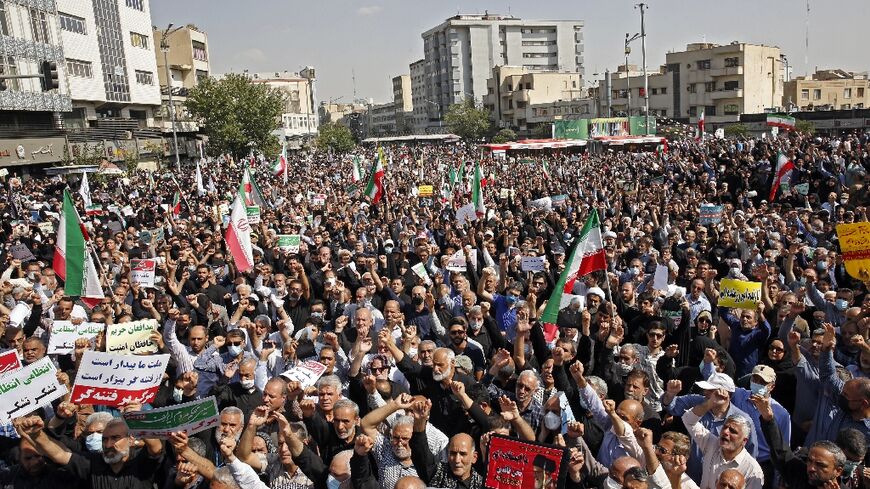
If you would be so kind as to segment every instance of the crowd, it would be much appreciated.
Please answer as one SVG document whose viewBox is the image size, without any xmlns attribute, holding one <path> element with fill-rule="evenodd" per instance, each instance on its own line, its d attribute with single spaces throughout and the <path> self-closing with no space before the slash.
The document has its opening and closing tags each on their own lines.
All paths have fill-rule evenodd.
<svg viewBox="0 0 870 489">
<path fill-rule="evenodd" d="M 0 277 L 0 342 L 26 366 L 49 356 L 59 382 L 72 390 L 87 350 L 106 351 L 105 334 L 76 340 L 69 353 L 46 355 L 54 322 L 113 324 L 155 318 L 160 328 L 148 339 L 170 359 L 156 395 L 147 402 L 88 405 L 68 395 L 0 426 L 0 486 L 12 488 L 239 488 L 418 489 L 426 487 L 480 489 L 502 464 L 490 462 L 490 445 L 503 438 L 563 448 L 566 454 L 558 470 L 547 457 L 534 457 L 532 472 L 519 474 L 524 488 L 681 489 L 868 488 L 870 425 L 870 273 L 848 274 L 838 246 L 836 224 L 868 221 L 870 140 L 866 134 L 829 138 L 790 133 L 773 139 L 671 141 L 666 152 L 551 153 L 494 159 L 473 146 L 385 147 L 384 197 L 375 203 L 364 194 L 365 181 L 351 182 L 354 155 L 367 166 L 377 157 L 374 148 L 359 148 L 351 155 L 303 154 L 289 158 L 288 179 L 270 174 L 268 163 L 220 158 L 200 162 L 204 191 L 198 191 L 194 169 L 90 181 L 90 198 L 103 212 L 85 214 L 76 176 L 15 180 L 0 204 L 3 271 Z M 54 265 L 63 192 L 68 185 L 77 203 L 105 296 L 96 305 L 68 295 Z M 122 414 L 187 403 L 214 396 L 220 411 L 216 427 L 195 433 L 177 430 L 159 438 L 134 437 Z M 251 223 L 254 268 L 240 274 L 224 238 L 227 211 L 237 194 L 243 167 L 251 165 L 263 199 L 259 223 Z M 597 213 L 607 267 L 576 279 L 554 323 L 540 321 L 591 213 Z M 761 300 L 748 309 L 720 307 L 720 279 L 761 281 Z M 474 169 L 480 163 L 485 212 L 460 222 L 456 212 L 471 201 Z M 326 367 L 313 387 L 282 375 L 311 359 Z M 132 279 L 131 259 L 157 260 L 157 276 L 153 288 Z M 780 152 L 796 165 L 770 199 Z M 701 204 L 722 205 L 721 217 L 701 222 Z M 279 235 L 298 235 L 302 240 L 293 252 L 278 246 Z M 545 257 L 542 270 L 524 271 L 525 257 Z M 420 195 L 419 185 L 434 185 L 432 197 Z M 12 256 L 23 244 L 33 257 Z M 176 191 L 181 197 L 180 213 L 173 212 Z"/>
</svg>

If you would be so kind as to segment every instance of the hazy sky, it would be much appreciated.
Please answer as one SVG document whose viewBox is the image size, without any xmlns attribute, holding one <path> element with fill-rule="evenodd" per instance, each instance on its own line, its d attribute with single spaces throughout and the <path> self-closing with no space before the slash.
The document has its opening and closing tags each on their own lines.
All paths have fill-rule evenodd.
<svg viewBox="0 0 870 489">
<path fill-rule="evenodd" d="M 457 13 L 509 13 L 524 19 L 579 19 L 585 21 L 585 56 L 587 77 L 622 63 L 625 32 L 638 33 L 641 20 L 633 2 L 621 0 L 583 0 L 495 1 L 347 0 L 249 0 L 235 3 L 223 0 L 154 0 L 151 5 L 154 24 L 163 29 L 170 21 L 177 25 L 191 23 L 208 33 L 211 68 L 215 74 L 233 71 L 296 71 L 308 64 L 317 69 L 317 95 L 320 102 L 338 98 L 347 103 L 354 97 L 352 74 L 355 70 L 357 97 L 373 97 L 376 103 L 392 99 L 391 76 L 409 73 L 408 64 L 424 56 L 421 33 Z M 648 65 L 654 69 L 664 62 L 666 51 L 685 49 L 686 43 L 705 41 L 723 44 L 736 40 L 779 46 L 788 57 L 794 77 L 805 74 L 805 42 L 806 0 L 650 0 L 646 18 Z M 870 70 L 866 32 L 870 16 L 867 0 L 810 0 L 808 69 L 839 67 L 851 71 Z M 630 62 L 641 65 L 641 46 L 635 41 Z"/>
</svg>

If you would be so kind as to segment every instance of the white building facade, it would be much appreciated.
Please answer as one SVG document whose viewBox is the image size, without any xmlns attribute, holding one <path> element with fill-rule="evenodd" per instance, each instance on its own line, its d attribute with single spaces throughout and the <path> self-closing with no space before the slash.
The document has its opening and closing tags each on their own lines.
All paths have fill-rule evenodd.
<svg viewBox="0 0 870 489">
<path fill-rule="evenodd" d="M 314 88 L 314 68 L 308 67 L 302 73 L 284 72 L 243 73 L 255 83 L 260 83 L 285 92 L 287 96 L 285 108 L 281 116 L 282 124 L 273 133 L 282 140 L 291 140 L 316 136 L 319 126 L 319 119 Z"/>
</svg>

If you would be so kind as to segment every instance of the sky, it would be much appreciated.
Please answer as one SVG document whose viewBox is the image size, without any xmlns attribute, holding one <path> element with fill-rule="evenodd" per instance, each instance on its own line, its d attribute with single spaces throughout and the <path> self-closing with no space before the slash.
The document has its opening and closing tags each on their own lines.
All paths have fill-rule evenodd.
<svg viewBox="0 0 870 489">
<path fill-rule="evenodd" d="M 640 16 L 632 1 L 622 0 L 457 1 L 429 0 L 254 0 L 231 2 L 224 0 L 153 0 L 151 5 L 153 24 L 160 28 L 191 23 L 208 34 L 211 73 L 297 71 L 308 65 L 316 67 L 316 90 L 318 101 L 352 102 L 355 88 L 357 98 L 373 98 L 376 104 L 392 100 L 391 77 L 409 72 L 408 64 L 423 57 L 422 33 L 458 13 L 510 14 L 525 19 L 577 19 L 585 21 L 585 57 L 587 78 L 623 63 L 624 34 L 640 32 Z M 870 64 L 864 35 L 870 16 L 865 0 L 809 0 L 809 51 L 804 47 L 808 0 L 649 0 L 646 21 L 648 66 L 653 70 L 664 63 L 666 52 L 684 50 L 687 43 L 703 41 L 724 44 L 736 41 L 779 46 L 788 59 L 795 77 L 818 68 L 841 68 L 850 71 L 868 71 Z M 641 46 L 636 40 L 629 63 L 641 66 Z"/>
</svg>

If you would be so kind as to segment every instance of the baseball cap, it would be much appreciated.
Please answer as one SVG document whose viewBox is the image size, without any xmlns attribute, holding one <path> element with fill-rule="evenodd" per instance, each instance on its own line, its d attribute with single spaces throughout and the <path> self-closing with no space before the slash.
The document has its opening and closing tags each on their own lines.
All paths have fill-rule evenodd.
<svg viewBox="0 0 870 489">
<path fill-rule="evenodd" d="M 727 375 L 719 372 L 715 372 L 705 381 L 699 381 L 695 383 L 700 389 L 707 390 L 724 389 L 731 393 L 735 392 L 735 385 L 732 379 Z"/>
<path fill-rule="evenodd" d="M 697 320 L 704 318 L 712 322 L 712 316 L 710 312 L 705 310 L 699 313 L 696 319 Z"/>
<path fill-rule="evenodd" d="M 387 247 L 394 247 L 394 243 L 392 239 L 388 239 L 384 241 L 384 246 Z"/>
<path fill-rule="evenodd" d="M 473 372 L 473 364 L 470 357 L 463 355 L 457 355 L 454 360 L 456 367 L 464 369 L 467 372 Z"/>
<path fill-rule="evenodd" d="M 766 382 L 768 383 L 775 382 L 776 378 L 776 373 L 770 366 L 764 365 L 756 365 L 752 371 L 752 376 L 758 376 Z"/>
</svg>

